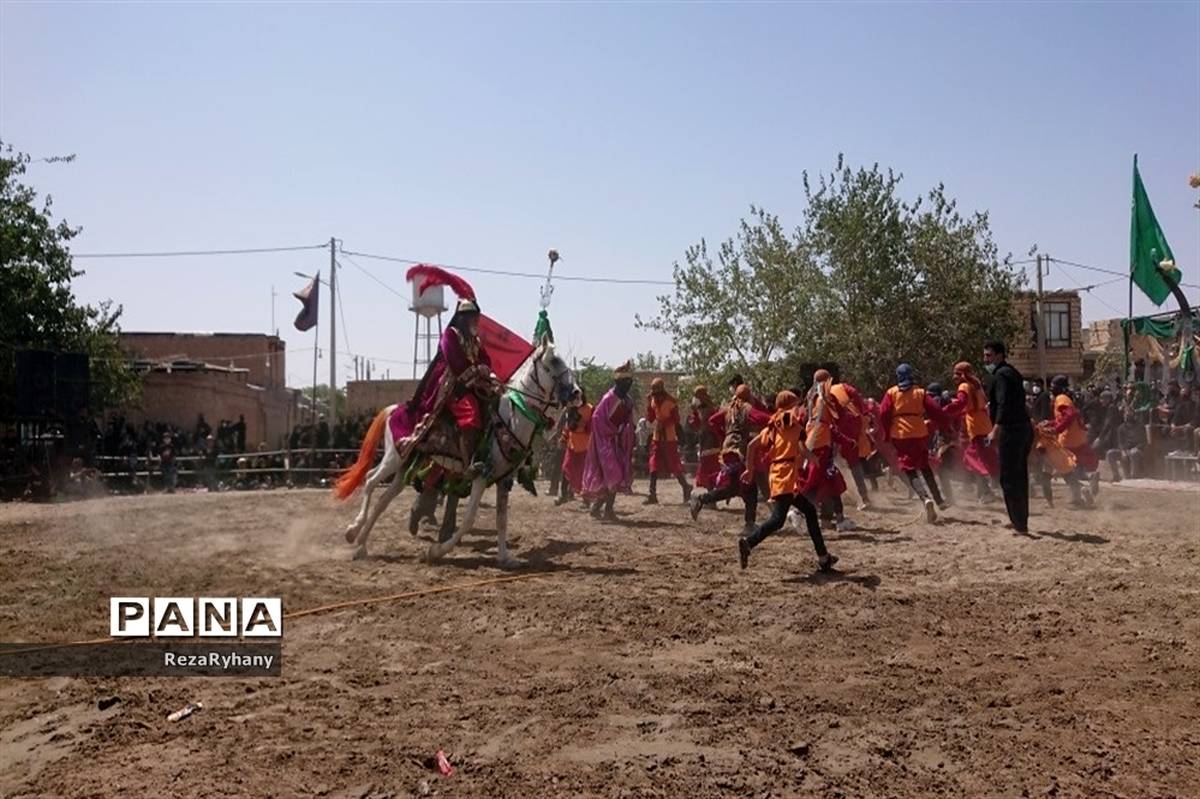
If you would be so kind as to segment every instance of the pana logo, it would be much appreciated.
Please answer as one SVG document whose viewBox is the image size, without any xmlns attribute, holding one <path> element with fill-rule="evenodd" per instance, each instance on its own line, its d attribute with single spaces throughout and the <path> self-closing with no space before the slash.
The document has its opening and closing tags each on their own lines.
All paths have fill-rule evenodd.
<svg viewBox="0 0 1200 799">
<path fill-rule="evenodd" d="M 282 598 L 252 597 L 153 597 L 111 597 L 110 602 L 110 636 L 115 637 L 237 637 L 249 638 L 282 637 Z"/>
</svg>

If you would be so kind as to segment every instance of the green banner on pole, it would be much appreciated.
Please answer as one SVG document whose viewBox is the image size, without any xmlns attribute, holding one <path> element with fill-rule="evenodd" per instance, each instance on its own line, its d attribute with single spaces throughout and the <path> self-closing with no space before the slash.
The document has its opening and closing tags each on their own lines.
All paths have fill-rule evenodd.
<svg viewBox="0 0 1200 799">
<path fill-rule="evenodd" d="M 1135 154 L 1134 160 L 1131 235 L 1130 239 L 1131 279 L 1156 305 L 1161 305 L 1170 294 L 1170 290 L 1156 267 L 1168 261 L 1168 268 L 1175 271 L 1178 280 L 1178 271 L 1174 264 L 1174 256 L 1158 223 L 1141 179 Z"/>
</svg>

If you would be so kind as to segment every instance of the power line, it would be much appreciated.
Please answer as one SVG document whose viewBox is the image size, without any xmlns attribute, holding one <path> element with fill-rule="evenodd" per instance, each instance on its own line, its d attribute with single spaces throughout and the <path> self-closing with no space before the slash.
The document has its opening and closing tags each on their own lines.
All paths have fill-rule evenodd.
<svg viewBox="0 0 1200 799">
<path fill-rule="evenodd" d="M 1085 287 L 1064 269 L 1064 272 L 1070 281 L 1075 284 L 1077 288 L 1088 293 L 1119 316 L 1123 314 L 1120 310 L 1108 302 L 1101 296 L 1097 294 L 1091 294 L 1091 290 L 1101 283 Z M 1119 275 L 1117 279 L 1123 280 L 1126 279 L 1126 275 Z M 1108 284 L 1116 281 L 1104 281 Z M 1061 266 L 1063 262 L 1059 262 Z"/>
<path fill-rule="evenodd" d="M 1127 279 L 1130 277 L 1129 273 L 1103 268 L 1071 261 L 1064 260 L 1047 256 L 1047 260 L 1052 262 L 1105 274 L 1114 275 L 1118 277 Z M 1180 282 L 1179 285 L 1191 288 L 1200 288 L 1200 284 L 1196 284 Z"/>
<path fill-rule="evenodd" d="M 428 264 L 458 271 L 544 280 L 547 275 L 543 274 L 460 266 L 411 259 L 345 250 L 340 250 L 345 254 L 377 260 L 413 265 Z M 554 275 L 555 281 L 568 281 L 613 284 L 640 285 L 654 285 L 675 286 L 674 281 L 669 281 L 642 279 L 605 278 L 563 275 Z"/>
<path fill-rule="evenodd" d="M 72 253 L 72 258 L 123 258 L 146 257 L 182 257 L 251 254 L 298 251 L 322 249 L 328 249 L 329 245 L 327 243 L 315 245 L 213 250 L 177 251 L 147 252 L 103 253 Z"/>
<path fill-rule="evenodd" d="M 341 254 L 345 259 L 349 263 L 369 278 L 391 293 L 403 299 L 406 298 L 404 294 L 385 282 L 369 271 L 352 260 L 347 252 L 343 250 Z"/>
<path fill-rule="evenodd" d="M 338 312 L 341 317 L 341 322 L 343 330 L 343 335 L 347 349 L 352 349 L 348 337 L 346 321 L 342 299 L 344 291 L 337 294 Z M 339 261 L 338 263 L 339 267 L 341 265 Z"/>
</svg>

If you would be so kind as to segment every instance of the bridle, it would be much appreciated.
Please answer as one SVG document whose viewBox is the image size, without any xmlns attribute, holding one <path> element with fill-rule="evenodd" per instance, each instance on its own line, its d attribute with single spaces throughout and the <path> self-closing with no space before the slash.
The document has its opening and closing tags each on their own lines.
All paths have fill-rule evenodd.
<svg viewBox="0 0 1200 799">
<path fill-rule="evenodd" d="M 543 371 L 552 379 L 549 388 L 543 389 L 543 394 L 532 394 L 515 387 L 510 386 L 506 389 L 509 394 L 516 395 L 524 400 L 531 400 L 539 405 L 536 409 L 539 415 L 544 416 L 547 409 L 552 406 L 557 406 L 563 404 L 554 397 L 563 377 L 570 374 L 571 369 L 564 364 L 562 370 L 554 371 L 542 363 L 542 356 L 539 352 L 533 359 L 533 378 L 538 387 L 542 387 L 540 376 Z M 525 404 L 524 402 L 517 403 L 515 397 L 510 397 L 519 408 Z"/>
</svg>

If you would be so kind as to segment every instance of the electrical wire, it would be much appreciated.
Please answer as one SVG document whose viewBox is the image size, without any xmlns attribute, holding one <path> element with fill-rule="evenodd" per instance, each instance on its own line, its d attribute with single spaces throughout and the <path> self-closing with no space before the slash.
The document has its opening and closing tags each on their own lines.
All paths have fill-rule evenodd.
<svg viewBox="0 0 1200 799">
<path fill-rule="evenodd" d="M 329 243 L 315 245 L 230 249 L 181 251 L 141 252 L 107 253 L 72 253 L 72 258 L 124 258 L 147 257 L 180 257 L 253 254 L 328 249 Z"/>
<path fill-rule="evenodd" d="M 543 274 L 461 266 L 353 251 L 340 250 L 344 254 L 376 260 L 414 265 L 427 264 L 438 266 L 457 271 L 544 280 L 547 276 Z M 652 280 L 648 279 L 602 278 L 555 274 L 553 280 L 608 284 L 629 285 L 652 285 L 675 286 L 675 281 Z"/>
<path fill-rule="evenodd" d="M 1091 289 L 1104 284 L 1096 284 L 1089 286 L 1084 286 L 1069 272 L 1064 267 L 1063 271 L 1065 276 L 1080 290 L 1087 292 L 1093 297 L 1119 316 L 1124 314 L 1118 309 L 1098 294 L 1091 294 Z M 1121 275 L 1116 279 L 1125 280 L 1128 276 Z M 1063 266 L 1063 262 L 1051 259 Z M 1111 283 L 1116 281 L 1105 281 L 1105 283 Z"/>
<path fill-rule="evenodd" d="M 385 282 L 350 258 L 344 249 L 341 254 L 345 260 L 361 272 L 386 290 L 399 297 L 405 300 L 405 295 L 401 292 Z"/>
<path fill-rule="evenodd" d="M 1045 259 L 1051 262 L 1105 274 L 1114 275 L 1118 277 L 1127 279 L 1130 277 L 1129 273 L 1108 269 L 1047 256 Z M 1191 288 L 1200 288 L 1200 284 L 1196 284 L 1180 282 L 1179 285 Z"/>
<path fill-rule="evenodd" d="M 343 336 L 347 350 L 352 350 L 352 347 L 348 339 L 348 335 L 346 322 L 346 318 L 342 301 L 342 294 L 345 292 L 339 292 L 337 295 L 338 311 L 341 318 L 341 324 L 343 331 Z M 335 263 L 341 264 L 335 260 Z"/>
</svg>

